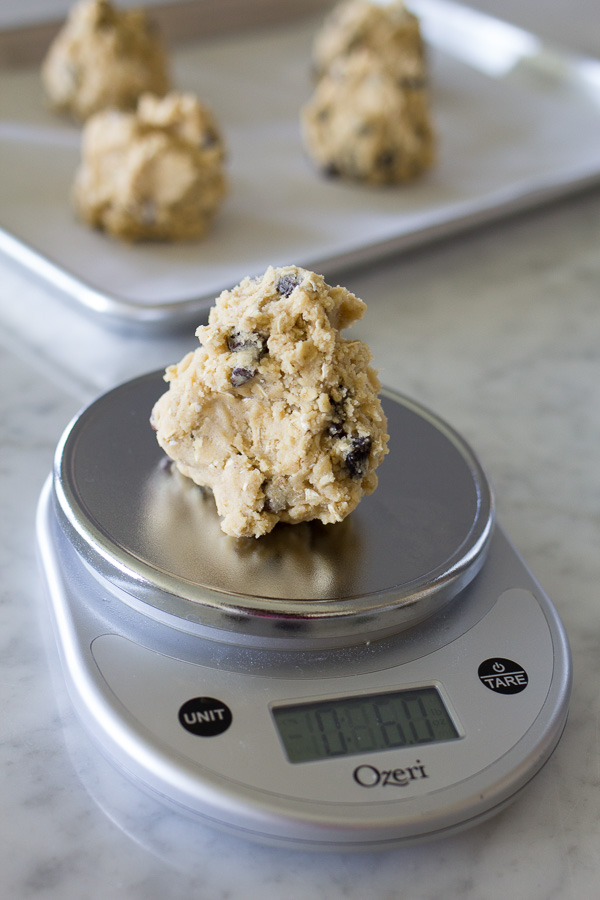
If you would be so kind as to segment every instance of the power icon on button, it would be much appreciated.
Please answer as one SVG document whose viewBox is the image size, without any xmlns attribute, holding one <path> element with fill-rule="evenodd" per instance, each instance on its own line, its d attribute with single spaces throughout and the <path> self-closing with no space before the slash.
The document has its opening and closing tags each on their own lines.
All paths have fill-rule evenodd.
<svg viewBox="0 0 600 900">
<path fill-rule="evenodd" d="M 496 693 L 507 694 L 515 694 L 524 690 L 528 684 L 528 676 L 526 672 L 517 662 L 504 658 L 490 658 L 481 663 L 478 669 L 478 674 L 481 681 L 485 686 Z"/>
</svg>

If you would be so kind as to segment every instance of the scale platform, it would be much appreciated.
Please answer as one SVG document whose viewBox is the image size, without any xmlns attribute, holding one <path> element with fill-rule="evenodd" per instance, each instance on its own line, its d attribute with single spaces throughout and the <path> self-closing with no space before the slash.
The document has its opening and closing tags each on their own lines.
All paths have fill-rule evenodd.
<svg viewBox="0 0 600 900">
<path fill-rule="evenodd" d="M 151 373 L 108 392 L 85 409 L 65 431 L 38 508 L 38 543 L 64 671 L 72 700 L 94 739 L 117 766 L 166 803 L 235 834 L 278 846 L 329 850 L 376 849 L 442 836 L 488 818 L 513 800 L 553 753 L 566 722 L 571 686 L 571 662 L 567 638 L 556 611 L 496 523 L 490 483 L 472 450 L 449 426 L 410 399 L 385 391 L 383 401 L 390 432 L 390 453 L 379 469 L 379 486 L 342 524 L 281 525 L 261 539 L 236 539 L 221 533 L 213 498 L 176 472 L 166 459 L 148 423 L 152 405 L 165 388 L 161 373 Z"/>
</svg>

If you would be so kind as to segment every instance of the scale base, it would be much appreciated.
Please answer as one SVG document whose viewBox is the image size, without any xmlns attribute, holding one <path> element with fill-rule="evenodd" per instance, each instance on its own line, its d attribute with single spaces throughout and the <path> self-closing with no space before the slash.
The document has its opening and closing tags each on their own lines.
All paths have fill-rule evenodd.
<svg viewBox="0 0 600 900">
<path fill-rule="evenodd" d="M 485 820 L 516 798 L 554 751 L 566 722 L 571 683 L 571 664 L 567 640 L 556 611 L 494 520 L 492 489 L 474 453 L 449 426 L 407 398 L 385 392 L 391 452 L 380 468 L 380 485 L 340 526 L 285 526 L 248 546 L 222 534 L 214 508 L 191 483 L 172 477 L 148 423 L 149 412 L 165 385 L 159 372 L 120 386 L 92 403 L 67 429 L 57 449 L 54 471 L 40 498 L 37 533 L 59 650 L 71 700 L 98 746 L 133 781 L 175 809 L 237 835 L 277 846 L 329 850 L 383 849 L 446 835 Z"/>
<path fill-rule="evenodd" d="M 484 567 L 450 606 L 404 633 L 374 642 L 330 651 L 255 649 L 217 642 L 155 622 L 105 590 L 67 539 L 57 519 L 50 481 L 41 496 L 38 514 L 38 542 L 62 664 L 71 699 L 97 747 L 134 783 L 169 808 L 234 835 L 276 847 L 330 851 L 381 850 L 443 837 L 484 821 L 516 799 L 553 752 L 566 722 L 571 683 L 570 656 L 566 637 L 556 612 L 498 526 L 495 531 Z M 454 776 L 440 744 L 307 764 L 314 796 L 301 787 L 296 795 L 289 785 L 304 766 L 288 764 L 273 727 L 270 706 L 286 697 L 332 696 L 425 683 L 437 684 L 461 730 L 459 755 L 472 755 L 467 744 L 483 725 L 474 715 L 474 701 L 482 702 L 490 732 L 475 772 Z M 229 752 L 177 726 L 177 710 L 193 696 L 225 696 L 240 727 L 233 752 L 244 751 L 236 769 L 245 773 L 250 760 L 260 763 L 249 784 L 231 775 Z M 494 656 L 518 659 L 530 678 L 527 688 L 513 698 L 489 690 L 477 675 L 481 662 Z M 357 786 L 352 774 L 361 765 L 372 766 L 382 773 L 415 766 L 418 759 L 431 779 L 396 797 L 405 788 L 360 788 L 348 797 Z M 250 679 L 249 694 L 264 701 L 258 726 L 234 702 Z M 346 800 L 326 799 L 326 785 L 341 782 Z M 254 737 L 269 733 L 270 751 L 250 746 Z M 521 721 L 514 735 L 508 732 L 527 706 L 527 727 Z M 279 755 L 276 767 L 270 758 L 271 750 Z"/>
</svg>

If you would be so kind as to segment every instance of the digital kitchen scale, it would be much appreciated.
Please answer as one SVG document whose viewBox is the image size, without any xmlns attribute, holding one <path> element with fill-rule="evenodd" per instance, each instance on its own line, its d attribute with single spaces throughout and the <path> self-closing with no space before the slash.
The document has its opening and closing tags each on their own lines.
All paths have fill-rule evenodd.
<svg viewBox="0 0 600 900">
<path fill-rule="evenodd" d="M 234 539 L 221 532 L 213 498 L 177 473 L 164 456 L 148 423 L 153 403 L 166 388 L 160 372 L 124 384 L 96 400 L 69 425 L 57 449 L 54 470 L 43 491 L 38 509 L 38 540 L 63 666 L 72 700 L 95 740 L 117 766 L 166 803 L 239 835 L 280 846 L 310 849 L 377 849 L 444 835 L 484 820 L 512 801 L 549 758 L 565 726 L 571 687 L 571 663 L 567 639 L 557 613 L 495 521 L 489 481 L 470 448 L 450 427 L 414 402 L 387 391 L 382 398 L 390 429 L 390 453 L 379 469 L 379 487 L 340 525 L 281 525 L 261 539 Z"/>
</svg>

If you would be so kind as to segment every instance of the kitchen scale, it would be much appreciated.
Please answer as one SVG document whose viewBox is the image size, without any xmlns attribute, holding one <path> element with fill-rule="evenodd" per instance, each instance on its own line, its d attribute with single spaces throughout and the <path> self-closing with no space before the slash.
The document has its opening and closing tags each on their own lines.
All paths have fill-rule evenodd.
<svg viewBox="0 0 600 900">
<path fill-rule="evenodd" d="M 69 425 L 57 448 L 54 470 L 42 492 L 38 512 L 38 542 L 66 680 L 73 703 L 101 749 L 124 773 L 169 805 L 236 834 L 274 845 L 304 849 L 379 849 L 441 836 L 482 821 L 513 801 L 553 753 L 566 723 L 571 686 L 571 661 L 566 635 L 554 608 L 494 520 L 493 496 L 486 475 L 469 446 L 445 423 L 411 400 L 387 391 L 382 395 L 390 432 L 390 453 L 379 469 L 379 487 L 340 525 L 280 525 L 263 539 L 235 539 L 222 534 L 212 496 L 181 476 L 164 456 L 148 423 L 152 406 L 165 387 L 161 373 L 152 373 L 117 387 L 91 404 Z"/>
</svg>

